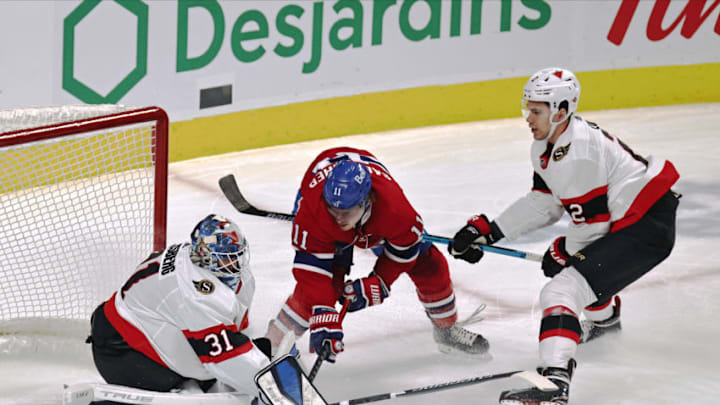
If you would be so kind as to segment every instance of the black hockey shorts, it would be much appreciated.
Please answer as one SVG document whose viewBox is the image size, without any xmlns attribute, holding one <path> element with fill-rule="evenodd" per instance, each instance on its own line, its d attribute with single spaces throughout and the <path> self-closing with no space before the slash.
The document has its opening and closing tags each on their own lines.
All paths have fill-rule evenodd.
<svg viewBox="0 0 720 405">
<path fill-rule="evenodd" d="M 621 290 L 638 279 L 668 257 L 674 245 L 676 230 L 675 226 L 678 197 L 672 192 L 668 192 L 655 203 L 639 221 L 618 231 L 610 233 L 581 250 L 569 260 L 569 264 L 579 271 L 586 279 L 598 298 L 596 305 L 605 303 Z"/>
<path fill-rule="evenodd" d="M 104 313 L 104 302 L 94 312 L 91 319 L 91 338 L 93 358 L 97 369 L 107 383 L 154 391 L 167 392 L 174 388 L 180 387 L 183 382 L 188 379 L 149 358 L 140 352 L 132 349 L 107 319 Z"/>
</svg>

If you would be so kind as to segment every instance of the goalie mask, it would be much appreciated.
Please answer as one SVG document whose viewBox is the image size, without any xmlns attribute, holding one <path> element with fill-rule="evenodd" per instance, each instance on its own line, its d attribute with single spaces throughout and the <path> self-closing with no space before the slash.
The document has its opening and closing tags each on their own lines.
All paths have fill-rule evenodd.
<svg viewBox="0 0 720 405">
<path fill-rule="evenodd" d="M 191 234 L 191 262 L 209 271 L 234 291 L 240 282 L 242 272 L 250 272 L 249 261 L 249 247 L 245 237 L 237 226 L 229 220 L 219 215 L 211 214 L 198 223 Z"/>
<path fill-rule="evenodd" d="M 550 108 L 550 129 L 549 136 L 551 136 L 557 126 L 569 118 L 577 109 L 580 93 L 580 84 L 573 72 L 560 68 L 547 68 L 539 71 L 532 75 L 523 88 L 522 110 L 524 119 L 527 119 L 529 113 L 527 107 L 527 101 L 543 102 L 548 103 Z M 567 102 L 567 114 L 565 120 L 557 122 L 552 121 L 553 117 L 560 111 L 562 103 Z"/>
</svg>

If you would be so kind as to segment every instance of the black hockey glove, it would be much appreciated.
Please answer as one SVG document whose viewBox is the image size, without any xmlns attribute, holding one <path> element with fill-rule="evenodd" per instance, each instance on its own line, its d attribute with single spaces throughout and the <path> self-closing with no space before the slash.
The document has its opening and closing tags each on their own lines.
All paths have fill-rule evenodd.
<svg viewBox="0 0 720 405">
<path fill-rule="evenodd" d="M 570 256 L 566 250 L 565 245 L 566 238 L 564 236 L 556 238 L 544 254 L 541 266 L 545 276 L 552 278 L 567 266 Z"/>
<path fill-rule="evenodd" d="M 467 224 L 456 233 L 453 239 L 448 245 L 448 251 L 454 258 L 464 260 L 470 263 L 477 263 L 483 256 L 483 251 L 475 244 L 491 245 L 501 239 L 504 235 L 494 222 L 490 222 L 484 214 L 472 216 L 467 222 Z"/>
<path fill-rule="evenodd" d="M 252 340 L 253 345 L 259 349 L 263 354 L 265 354 L 268 360 L 272 360 L 272 345 L 270 339 L 263 337 L 259 337 Z"/>
</svg>

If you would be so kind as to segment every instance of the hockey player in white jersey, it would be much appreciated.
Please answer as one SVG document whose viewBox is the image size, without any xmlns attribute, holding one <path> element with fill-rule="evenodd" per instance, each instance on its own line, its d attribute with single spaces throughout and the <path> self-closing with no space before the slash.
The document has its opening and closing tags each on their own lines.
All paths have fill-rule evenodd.
<svg viewBox="0 0 720 405">
<path fill-rule="evenodd" d="M 248 314 L 255 288 L 254 278 L 249 265 L 249 249 L 247 241 L 237 226 L 222 216 L 210 215 L 197 224 L 191 235 L 191 243 L 170 245 L 166 250 L 154 253 L 137 267 L 137 271 L 104 303 L 93 313 L 91 338 L 94 361 L 100 374 L 108 383 L 153 391 L 167 392 L 195 385 L 204 391 L 230 390 L 247 394 L 250 400 L 259 394 L 253 379 L 258 371 L 269 364 L 269 341 L 261 351 L 264 338 L 253 341 L 242 332 L 248 325 Z"/>
<path fill-rule="evenodd" d="M 545 253 L 542 264 L 543 273 L 552 279 L 540 291 L 540 302 L 543 312 L 539 335 L 540 373 L 552 380 L 559 389 L 545 392 L 535 388 L 506 391 L 500 395 L 500 404 L 567 404 L 570 380 L 576 363 L 574 358 L 578 344 L 620 329 L 620 301 L 616 294 L 664 260 L 670 253 L 674 245 L 676 212 L 679 197 L 670 188 L 680 177 L 671 162 L 651 156 L 645 158 L 635 153 L 619 139 L 575 114 L 580 96 L 580 84 L 572 72 L 559 68 L 548 68 L 535 73 L 523 88 L 523 113 L 533 135 L 531 154 L 534 173 L 532 190 L 507 208 L 492 222 L 483 214 L 474 216 L 458 231 L 449 247 L 451 256 L 474 263 L 482 258 L 484 252 L 472 244 L 492 244 L 504 237 L 513 238 L 554 223 L 567 211 L 571 220 L 567 233 L 554 241 Z M 582 311 L 586 320 L 578 320 Z"/>
</svg>

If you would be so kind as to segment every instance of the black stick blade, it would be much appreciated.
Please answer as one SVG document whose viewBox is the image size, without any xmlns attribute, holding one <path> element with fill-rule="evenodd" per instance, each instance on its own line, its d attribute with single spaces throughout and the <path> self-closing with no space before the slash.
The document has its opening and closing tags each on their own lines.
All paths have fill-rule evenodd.
<svg viewBox="0 0 720 405">
<path fill-rule="evenodd" d="M 219 185 L 223 193 L 230 202 L 239 212 L 251 215 L 273 218 L 292 222 L 294 220 L 294 216 L 290 214 L 268 211 L 257 208 L 247 201 L 240 191 L 233 174 L 229 174 L 219 179 Z"/>
<path fill-rule="evenodd" d="M 219 179 L 219 186 L 226 197 L 237 210 L 241 212 L 254 211 L 255 209 L 248 202 L 242 194 L 239 189 L 233 174 L 229 174 Z"/>
</svg>

